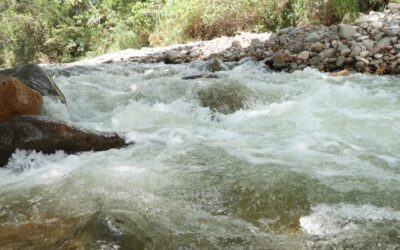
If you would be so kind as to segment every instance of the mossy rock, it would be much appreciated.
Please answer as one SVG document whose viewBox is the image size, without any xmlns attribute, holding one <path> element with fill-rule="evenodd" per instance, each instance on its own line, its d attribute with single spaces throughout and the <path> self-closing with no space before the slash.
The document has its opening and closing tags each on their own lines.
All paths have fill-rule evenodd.
<svg viewBox="0 0 400 250">
<path fill-rule="evenodd" d="M 96 212 L 78 231 L 73 242 L 76 246 L 82 246 L 86 249 L 115 249 L 112 247 L 121 247 L 125 249 L 145 249 L 147 242 L 151 244 L 151 239 L 146 236 L 137 223 L 121 213 L 114 213 Z"/>
<path fill-rule="evenodd" d="M 218 82 L 210 85 L 206 88 L 198 90 L 198 96 L 202 107 L 209 107 L 212 111 L 217 112 L 224 114 L 228 114 L 233 113 L 241 109 L 244 109 L 248 101 L 252 94 L 252 92 L 249 88 L 242 84 L 238 82 Z"/>
</svg>

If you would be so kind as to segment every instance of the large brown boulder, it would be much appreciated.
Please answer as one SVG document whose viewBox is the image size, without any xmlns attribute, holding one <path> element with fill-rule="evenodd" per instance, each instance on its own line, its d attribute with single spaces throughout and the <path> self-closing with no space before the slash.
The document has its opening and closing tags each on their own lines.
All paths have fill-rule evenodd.
<svg viewBox="0 0 400 250">
<path fill-rule="evenodd" d="M 27 115 L 36 115 L 40 114 L 42 107 L 43 102 L 42 97 L 40 93 L 30 88 L 15 78 L 11 76 L 0 76 L 0 121 L 6 120 L 16 116 Z"/>
<path fill-rule="evenodd" d="M 59 150 L 62 150 L 69 154 L 87 151 L 102 151 L 114 148 L 120 148 L 127 145 L 123 139 L 114 134 L 101 134 L 78 129 L 61 123 L 45 120 L 38 116 L 23 116 L 0 122 L 0 167 L 3 167 L 8 161 L 10 157 L 17 149 L 24 150 L 31 150 L 40 151 L 46 154 L 54 153 Z"/>
<path fill-rule="evenodd" d="M 0 70 L 0 75 L 10 75 L 16 78 L 31 88 L 37 91 L 43 95 L 41 96 L 49 96 L 59 100 L 63 103 L 67 103 L 65 97 L 61 91 L 53 80 L 45 70 L 39 66 L 35 64 L 30 64 L 28 65 L 2 70 Z"/>
</svg>

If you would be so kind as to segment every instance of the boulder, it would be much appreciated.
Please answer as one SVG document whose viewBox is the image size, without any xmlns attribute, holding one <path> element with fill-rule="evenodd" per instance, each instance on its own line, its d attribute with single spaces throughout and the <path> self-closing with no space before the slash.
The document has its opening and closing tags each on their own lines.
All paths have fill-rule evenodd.
<svg viewBox="0 0 400 250">
<path fill-rule="evenodd" d="M 28 116 L 23 116 L 0 122 L 0 167 L 5 165 L 10 157 L 17 149 L 24 150 L 31 150 L 40 151 L 46 154 L 54 153 L 59 150 L 62 150 L 69 154 L 87 151 L 100 151 L 123 147 L 127 145 L 123 139 L 114 134 L 101 134 L 78 129 L 65 124 L 47 120 L 40 117 Z"/>
<path fill-rule="evenodd" d="M 384 23 L 380 21 L 377 21 L 373 22 L 369 25 L 372 25 L 370 26 L 376 29 L 380 29 L 384 27 Z"/>
<path fill-rule="evenodd" d="M 388 26 L 384 29 L 384 33 L 389 36 L 397 36 L 400 32 L 400 26 L 397 24 Z"/>
<path fill-rule="evenodd" d="M 297 55 L 297 58 L 301 60 L 306 61 L 310 58 L 310 54 L 309 51 L 304 51 L 300 53 Z"/>
<path fill-rule="evenodd" d="M 151 238 L 145 233 L 141 227 L 148 227 L 148 225 L 140 221 L 140 222 L 132 220 L 129 216 L 121 212 L 96 212 L 77 230 L 72 241 L 66 241 L 61 249 L 139 249 L 146 249 L 146 245 L 150 245 L 154 244 Z"/>
<path fill-rule="evenodd" d="M 219 82 L 211 85 L 204 89 L 198 90 L 198 95 L 200 102 L 203 107 L 209 107 L 212 111 L 227 114 L 233 113 L 245 107 L 246 102 L 251 95 L 252 91 L 244 85 L 237 82 L 232 82 L 228 83 L 224 82 Z"/>
<path fill-rule="evenodd" d="M 355 27 L 349 25 L 343 24 L 339 24 L 339 36 L 344 39 L 348 39 L 354 36 L 354 35 L 357 31 Z"/>
<path fill-rule="evenodd" d="M 324 50 L 325 49 L 325 45 L 321 44 L 323 43 L 318 42 L 314 43 L 311 47 L 311 51 L 316 52 L 320 52 Z"/>
<path fill-rule="evenodd" d="M 369 55 L 369 51 L 363 51 L 358 55 L 361 57 L 365 58 Z"/>
<path fill-rule="evenodd" d="M 392 38 L 390 37 L 385 37 L 383 38 L 376 44 L 375 51 L 380 51 L 382 49 L 392 45 Z"/>
<path fill-rule="evenodd" d="M 207 71 L 214 72 L 220 71 L 229 70 L 229 66 L 228 68 L 221 59 L 215 58 L 211 58 L 213 59 L 209 59 L 206 63 L 205 68 Z"/>
<path fill-rule="evenodd" d="M 357 61 L 354 67 L 357 72 L 364 72 L 365 68 L 365 66 L 364 62 L 360 61 Z"/>
<path fill-rule="evenodd" d="M 337 52 L 337 50 L 333 48 L 329 48 L 327 49 L 326 49 L 319 53 L 319 56 L 323 59 L 328 58 L 335 57 L 335 56 Z"/>
<path fill-rule="evenodd" d="M 369 61 L 367 59 L 360 56 L 356 56 L 358 57 L 355 57 L 356 61 L 360 61 L 364 63 L 364 65 L 368 65 L 369 63 Z"/>
<path fill-rule="evenodd" d="M 274 67 L 273 66 L 273 59 L 274 59 L 273 55 L 271 56 L 269 56 L 264 59 L 264 64 L 266 65 L 270 68 Z"/>
<path fill-rule="evenodd" d="M 321 62 L 322 59 L 321 56 L 318 55 L 318 56 L 313 57 L 308 61 L 309 65 L 314 66 Z"/>
<path fill-rule="evenodd" d="M 370 39 L 368 39 L 363 41 L 362 40 L 362 44 L 367 48 L 365 49 L 370 50 L 374 45 L 374 41 Z"/>
<path fill-rule="evenodd" d="M 302 33 L 298 33 L 290 40 L 292 40 L 289 47 L 288 48 L 289 51 L 296 54 L 301 52 L 305 50 L 305 46 L 304 41 L 305 37 L 304 33 L 300 32 Z"/>
<path fill-rule="evenodd" d="M 346 58 L 343 56 L 339 56 L 336 60 L 336 67 L 341 68 L 344 66 Z"/>
<path fill-rule="evenodd" d="M 352 50 L 348 48 L 345 48 L 340 51 L 340 55 L 345 57 L 349 56 L 352 52 Z"/>
<path fill-rule="evenodd" d="M 0 75 L 10 75 L 16 78 L 26 85 L 42 94 L 44 96 L 49 96 L 55 98 L 59 100 L 63 103 L 67 103 L 65 97 L 61 91 L 57 86 L 53 80 L 44 69 L 39 66 L 35 64 L 30 64 L 28 65 L 4 70 L 0 70 Z"/>
<path fill-rule="evenodd" d="M 273 65 L 272 65 L 274 69 L 281 69 L 287 66 L 287 64 L 285 60 L 285 54 L 281 52 L 275 52 L 273 56 Z"/>
<path fill-rule="evenodd" d="M 351 56 L 354 57 L 358 56 L 363 50 L 363 48 L 359 45 L 355 45 L 354 47 L 353 45 L 351 52 Z"/>
<path fill-rule="evenodd" d="M 178 52 L 173 51 L 165 52 L 164 63 L 169 64 L 177 64 L 182 62 L 182 58 L 186 55 L 184 55 Z"/>
<path fill-rule="evenodd" d="M 311 32 L 310 34 L 306 36 L 305 41 L 307 43 L 313 43 L 317 42 L 320 38 L 320 36 L 315 32 Z"/>
<path fill-rule="evenodd" d="M 37 91 L 30 88 L 15 78 L 11 76 L 0 76 L 0 121 L 6 120 L 17 116 L 26 115 L 37 115 L 41 113 L 42 107 L 43 102 L 41 94 Z"/>
<path fill-rule="evenodd" d="M 240 42 L 238 41 L 233 41 L 231 44 L 231 48 L 236 49 L 242 49 L 242 46 Z"/>
</svg>

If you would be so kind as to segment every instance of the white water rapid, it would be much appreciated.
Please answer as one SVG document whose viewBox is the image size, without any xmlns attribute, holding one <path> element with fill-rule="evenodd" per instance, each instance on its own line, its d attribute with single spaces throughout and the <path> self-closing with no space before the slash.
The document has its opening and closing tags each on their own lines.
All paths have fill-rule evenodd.
<svg viewBox="0 0 400 250">
<path fill-rule="evenodd" d="M 62 120 L 81 128 L 117 133 L 134 144 L 122 149 L 103 152 L 89 152 L 76 155 L 66 155 L 62 152 L 52 155 L 21 151 L 16 152 L 7 167 L 0 170 L 0 249 L 72 249 L 77 246 L 86 249 L 400 249 L 400 79 L 395 77 L 362 75 L 357 74 L 346 77 L 335 77 L 309 69 L 293 73 L 271 73 L 255 62 L 247 62 L 228 71 L 217 72 L 219 79 L 182 80 L 182 77 L 200 73 L 201 62 L 184 65 L 147 65 L 131 63 L 64 69 L 56 66 L 48 69 L 56 75 L 55 80 L 67 98 L 68 106 L 45 99 L 45 114 L 51 117 Z M 201 107 L 197 92 L 214 83 L 237 84 L 250 88 L 245 109 L 226 115 L 211 112 L 209 108 Z"/>
</svg>

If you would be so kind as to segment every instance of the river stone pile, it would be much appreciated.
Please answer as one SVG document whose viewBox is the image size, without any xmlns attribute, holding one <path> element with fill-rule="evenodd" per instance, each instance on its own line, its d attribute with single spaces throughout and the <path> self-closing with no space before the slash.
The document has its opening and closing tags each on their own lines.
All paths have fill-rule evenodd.
<svg viewBox="0 0 400 250">
<path fill-rule="evenodd" d="M 200 59 L 210 61 L 209 65 L 215 63 L 216 58 L 226 62 L 237 62 L 250 57 L 254 60 L 264 60 L 266 65 L 277 71 L 291 72 L 309 67 L 316 68 L 321 71 L 330 72 L 345 70 L 349 72 L 356 72 L 380 74 L 400 74 L 400 5 L 391 3 L 384 12 L 371 12 L 367 15 L 360 16 L 352 25 L 342 24 L 330 26 L 301 27 L 297 28 L 289 27 L 279 31 L 267 40 L 253 38 L 247 46 L 243 46 L 243 41 L 235 40 L 225 49 L 219 50 L 214 53 L 203 53 L 210 49 L 206 46 L 186 44 L 165 50 L 132 57 L 127 60 L 145 63 L 163 62 L 168 63 L 185 63 Z M 211 72 L 215 71 L 211 66 Z M 224 39 L 218 41 L 223 43 Z"/>
<path fill-rule="evenodd" d="M 381 74 L 400 74 L 400 5 L 391 3 L 383 13 L 376 12 L 372 12 L 368 15 L 364 15 L 358 18 L 353 25 L 340 24 L 328 27 L 322 26 L 307 28 L 295 28 L 291 27 L 281 30 L 275 35 L 265 42 L 264 47 L 269 53 L 264 62 L 273 69 L 280 71 L 289 71 L 289 72 L 307 67 L 313 67 L 323 71 L 337 71 L 345 69 L 349 69 L 359 72 L 367 72 Z"/>
</svg>

